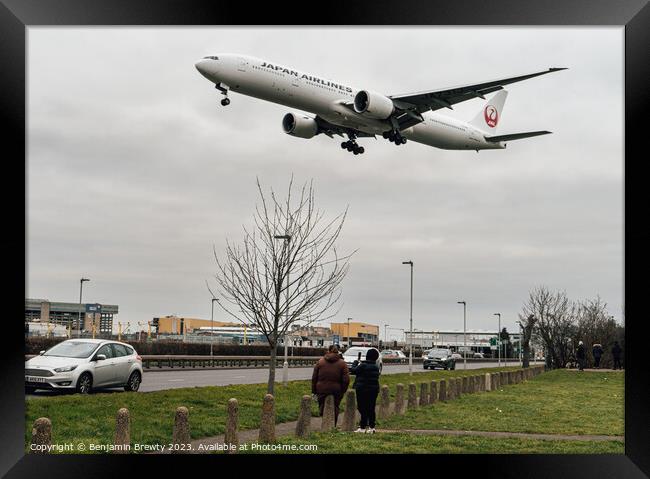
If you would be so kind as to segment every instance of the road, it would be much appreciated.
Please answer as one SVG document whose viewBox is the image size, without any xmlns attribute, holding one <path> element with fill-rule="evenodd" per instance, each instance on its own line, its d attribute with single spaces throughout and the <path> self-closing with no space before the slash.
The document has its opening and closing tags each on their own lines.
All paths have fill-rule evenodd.
<svg viewBox="0 0 650 479">
<path fill-rule="evenodd" d="M 143 380 L 139 392 L 147 392 L 192 387 L 266 383 L 268 379 L 268 370 L 264 368 L 253 369 L 246 368 L 240 369 L 178 370 L 145 370 Z M 310 379 L 313 371 L 313 367 L 300 367 L 298 368 L 289 368 L 289 380 L 303 380 Z M 408 372 L 408 364 L 400 365 L 386 365 L 383 370 L 383 374 L 392 374 Z M 497 362 L 473 362 L 467 364 L 467 369 L 473 369 L 497 367 Z M 58 393 L 46 391 L 38 391 L 27 398 L 59 395 Z M 282 367 L 276 370 L 276 382 L 282 382 Z M 421 364 L 414 364 L 413 369 L 414 373 L 424 372 Z M 458 362 L 456 366 L 457 370 L 463 370 L 463 362 Z M 101 390 L 101 392 L 122 391 L 122 389 Z M 519 362 L 514 361 L 507 364 L 511 366 L 519 365 Z"/>
</svg>

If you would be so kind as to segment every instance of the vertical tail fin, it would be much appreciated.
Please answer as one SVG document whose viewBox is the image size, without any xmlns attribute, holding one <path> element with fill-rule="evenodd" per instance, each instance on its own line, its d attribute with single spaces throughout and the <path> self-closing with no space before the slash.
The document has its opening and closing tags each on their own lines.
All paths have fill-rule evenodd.
<svg viewBox="0 0 650 479">
<path fill-rule="evenodd" d="M 505 102 L 508 92 L 505 90 L 501 90 L 493 97 L 485 102 L 482 108 L 475 117 L 469 123 L 479 129 L 494 134 L 498 127 L 498 123 L 500 122 Z"/>
</svg>

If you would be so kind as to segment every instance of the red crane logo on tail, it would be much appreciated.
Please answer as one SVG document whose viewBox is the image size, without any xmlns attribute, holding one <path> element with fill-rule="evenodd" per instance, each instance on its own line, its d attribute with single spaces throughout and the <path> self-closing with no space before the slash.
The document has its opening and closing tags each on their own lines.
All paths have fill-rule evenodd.
<svg viewBox="0 0 650 479">
<path fill-rule="evenodd" d="M 484 110 L 484 115 L 485 121 L 487 125 L 493 128 L 497 126 L 498 120 L 498 112 L 496 108 L 492 105 L 487 105 Z"/>
</svg>

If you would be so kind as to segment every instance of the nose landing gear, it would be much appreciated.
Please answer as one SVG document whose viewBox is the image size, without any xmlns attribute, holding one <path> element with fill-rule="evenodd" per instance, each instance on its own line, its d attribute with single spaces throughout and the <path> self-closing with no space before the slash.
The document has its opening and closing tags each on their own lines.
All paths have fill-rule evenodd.
<svg viewBox="0 0 650 479">
<path fill-rule="evenodd" d="M 222 83 L 217 83 L 219 84 L 215 84 L 215 88 L 221 92 L 224 96 L 224 97 L 220 102 L 222 106 L 228 106 L 230 103 L 228 96 L 229 87 L 226 85 Z"/>
<path fill-rule="evenodd" d="M 382 134 L 383 138 L 387 139 L 397 145 L 405 144 L 408 140 L 406 138 L 402 136 L 400 132 L 395 130 L 391 130 L 393 131 L 383 132 Z"/>
</svg>

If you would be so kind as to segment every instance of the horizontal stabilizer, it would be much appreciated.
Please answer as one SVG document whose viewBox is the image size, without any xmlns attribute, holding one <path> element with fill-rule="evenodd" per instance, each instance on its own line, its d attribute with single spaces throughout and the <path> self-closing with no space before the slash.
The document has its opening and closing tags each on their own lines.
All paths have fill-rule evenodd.
<svg viewBox="0 0 650 479">
<path fill-rule="evenodd" d="M 491 136 L 486 136 L 485 139 L 489 142 L 498 142 L 514 140 L 538 136 L 542 135 L 551 134 L 551 131 L 536 131 L 532 132 L 528 132 L 512 134 L 505 135 Z"/>
</svg>

